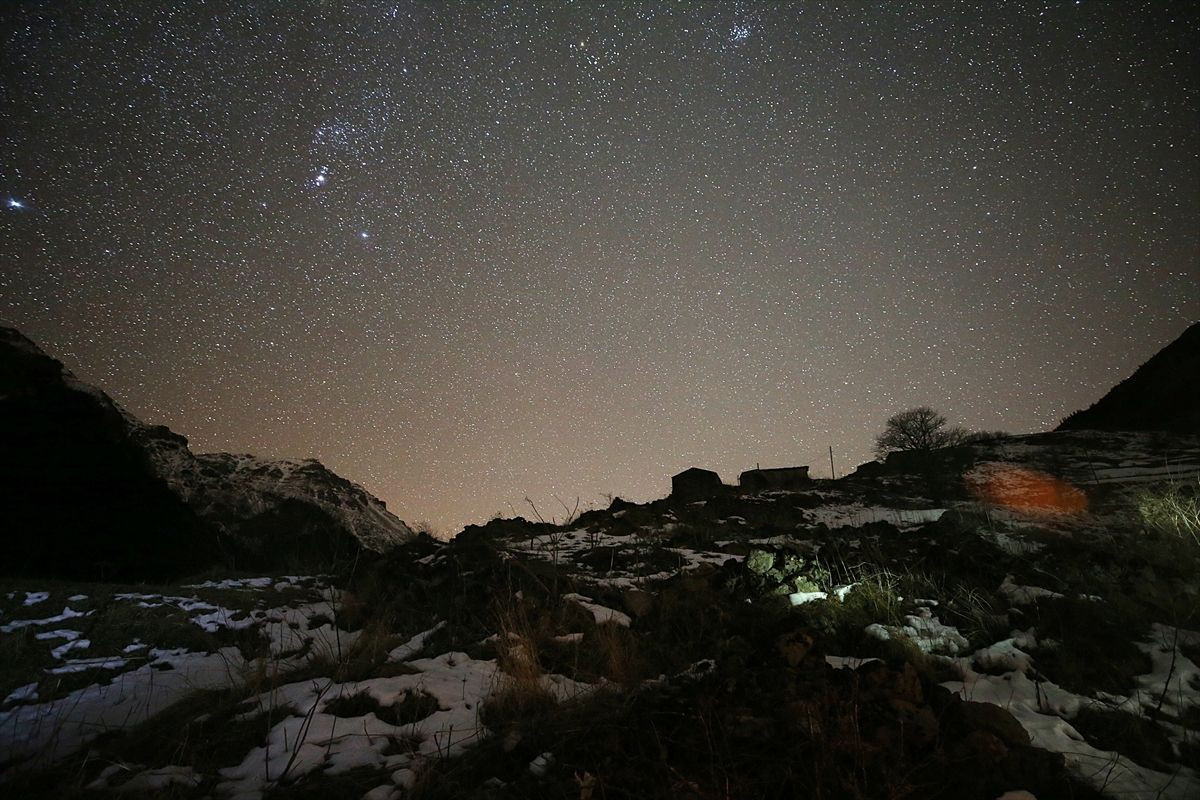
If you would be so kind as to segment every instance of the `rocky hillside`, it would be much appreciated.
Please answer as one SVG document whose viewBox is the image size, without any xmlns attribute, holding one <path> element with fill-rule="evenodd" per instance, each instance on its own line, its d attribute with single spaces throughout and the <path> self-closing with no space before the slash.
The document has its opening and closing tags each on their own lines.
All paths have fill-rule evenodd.
<svg viewBox="0 0 1200 800">
<path fill-rule="evenodd" d="M 1000 439 L 937 452 L 918 472 L 887 468 L 786 490 L 736 490 L 595 509 L 561 526 L 507 518 L 468 528 L 448 544 L 420 537 L 333 580 L 279 574 L 154 589 L 11 582 L 0 604 L 0 771 L 18 796 L 425 798 L 1006 798 L 1193 798 L 1200 792 L 1200 524 L 1191 522 L 1200 472 L 1200 438 L 1134 433 L 1062 432 Z"/>
<path fill-rule="evenodd" d="M 1191 326 L 1177 339 L 1165 347 L 1088 409 L 1077 411 L 1064 419 L 1058 430 L 1154 430 L 1200 434 L 1200 322 Z"/>
<path fill-rule="evenodd" d="M 260 569 L 289 564 L 295 568 L 344 560 L 360 550 L 382 552 L 413 537 L 408 526 L 388 511 L 385 504 L 360 486 L 340 477 L 313 459 L 297 461 L 225 453 L 191 454 L 185 438 L 161 426 L 149 427 L 130 419 L 131 436 L 142 445 L 154 469 L 199 517 L 218 529 L 236 564 L 241 568 Z"/>
<path fill-rule="evenodd" d="M 0 449 L 6 498 L 5 571 L 115 578 L 163 577 L 193 572 L 215 563 L 250 569 L 301 568 L 337 562 L 364 550 L 379 552 L 412 538 L 413 532 L 375 497 L 314 461 L 269 460 L 247 455 L 192 454 L 185 438 L 161 426 L 149 426 L 130 414 L 99 389 L 82 382 L 15 330 L 0 328 Z"/>
</svg>

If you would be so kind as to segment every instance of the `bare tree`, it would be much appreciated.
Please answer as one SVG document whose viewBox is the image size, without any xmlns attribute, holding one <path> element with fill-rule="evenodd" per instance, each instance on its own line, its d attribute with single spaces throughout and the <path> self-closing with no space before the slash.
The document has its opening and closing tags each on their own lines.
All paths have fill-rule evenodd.
<svg viewBox="0 0 1200 800">
<path fill-rule="evenodd" d="M 939 448 L 960 444 L 968 434 L 960 427 L 946 428 L 947 419 L 931 408 L 923 406 L 895 414 L 887 422 L 884 431 L 875 437 L 875 455 L 882 460 L 889 452 L 900 451 L 915 451 L 926 452 Z"/>
</svg>

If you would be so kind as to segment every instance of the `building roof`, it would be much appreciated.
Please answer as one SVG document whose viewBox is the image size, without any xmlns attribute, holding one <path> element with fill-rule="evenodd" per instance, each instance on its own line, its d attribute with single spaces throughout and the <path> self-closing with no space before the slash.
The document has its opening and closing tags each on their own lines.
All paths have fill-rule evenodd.
<svg viewBox="0 0 1200 800">
<path fill-rule="evenodd" d="M 696 467 L 691 467 L 671 477 L 676 478 L 684 476 L 688 476 L 711 475 L 719 478 L 719 474 L 714 471 Z"/>
<path fill-rule="evenodd" d="M 799 470 L 808 470 L 810 466 L 806 465 L 801 466 L 770 468 L 755 468 L 744 471 L 742 474 L 759 472 L 759 473 L 780 472 L 787 472 Z"/>
</svg>

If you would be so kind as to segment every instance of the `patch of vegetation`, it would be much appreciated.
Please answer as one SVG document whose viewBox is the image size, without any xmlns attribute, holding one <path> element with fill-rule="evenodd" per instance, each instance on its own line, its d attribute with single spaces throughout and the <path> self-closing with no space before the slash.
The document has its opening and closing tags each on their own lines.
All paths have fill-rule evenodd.
<svg viewBox="0 0 1200 800">
<path fill-rule="evenodd" d="M 653 567 L 663 567 L 664 564 L 647 563 L 645 548 L 635 545 L 627 547 L 601 546 L 581 551 L 575 556 L 574 561 L 599 575 L 604 575 L 615 572 L 625 573 L 641 567 L 643 572 L 649 568 L 653 571 L 658 571 Z M 678 557 L 666 559 L 666 565 L 673 567 L 678 565 Z"/>
<path fill-rule="evenodd" d="M 1148 628 L 1136 611 L 1111 600 L 1103 603 L 1081 598 L 1044 598 L 1031 610 L 1040 641 L 1051 639 L 1056 643 L 1051 647 L 1039 647 L 1033 651 L 1039 671 L 1052 681 L 1072 692 L 1088 695 L 1101 691 L 1127 695 L 1134 687 L 1133 678 L 1149 672 L 1152 666 L 1151 659 L 1134 644 Z"/>
<path fill-rule="evenodd" d="M 521 735 L 525 729 L 536 730 L 555 717 L 558 709 L 558 703 L 552 694 L 534 681 L 523 681 L 508 676 L 480 708 L 480 720 L 487 728 L 501 736 L 505 736 L 514 731 Z"/>
<path fill-rule="evenodd" d="M 410 756 L 419 753 L 421 744 L 426 740 L 424 736 L 413 734 L 407 734 L 398 736 L 390 737 L 388 743 L 380 753 L 385 756 L 394 755 L 406 755 Z"/>
<path fill-rule="evenodd" d="M 423 691 L 411 690 L 403 692 L 401 699 L 385 706 L 366 690 L 354 694 L 341 696 L 325 703 L 324 711 L 335 716 L 346 718 L 360 717 L 372 712 L 380 720 L 396 726 L 411 725 L 431 715 L 439 710 L 439 704 L 433 696 Z"/>
<path fill-rule="evenodd" d="M 371 768 L 357 768 L 333 775 L 325 772 L 314 772 L 301 776 L 294 781 L 272 787 L 265 795 L 266 800 L 329 800 L 333 798 L 358 798 L 375 787 L 391 783 L 390 771 Z"/>
<path fill-rule="evenodd" d="M 1126 712 L 1102 709 L 1094 707 L 1083 707 L 1071 722 L 1090 744 L 1100 750 L 1117 752 L 1145 767 L 1169 773 L 1173 771 L 1174 753 L 1170 739 L 1162 727 L 1151 720 Z"/>
<path fill-rule="evenodd" d="M 992 594 L 981 589 L 960 583 L 951 592 L 939 596 L 950 598 L 939 607 L 942 621 L 957 628 L 962 635 L 966 637 L 974 649 L 982 648 L 1008 637 L 1011 626 L 1008 616 Z"/>
<path fill-rule="evenodd" d="M 13 691 L 32 682 L 38 682 L 44 670 L 56 663 L 50 655 L 49 649 L 44 642 L 36 640 L 34 628 L 27 628 L 7 634 L 0 634 L 0 702 Z"/>
<path fill-rule="evenodd" d="M 101 736 L 92 743 L 90 757 L 82 761 L 83 784 L 89 782 L 108 764 L 135 764 L 150 768 L 187 764 L 201 774 L 214 775 L 218 769 L 239 764 L 252 749 L 261 745 L 272 727 L 292 711 L 286 707 L 247 715 L 243 690 L 200 691 L 176 703 L 140 725 Z M 175 792 L 185 794 L 185 787 L 174 787 Z"/>
<path fill-rule="evenodd" d="M 829 669 L 807 636 L 792 636 L 793 645 L 781 650 L 769 627 L 745 630 L 743 659 L 720 659 L 708 671 L 691 671 L 628 691 L 603 690 L 562 706 L 539 703 L 507 706 L 503 719 L 484 718 L 499 733 L 459 759 L 435 763 L 422 786 L 422 798 L 558 798 L 587 796 L 657 798 L 774 798 L 797 797 L 894 798 L 975 798 L 995 800 L 1019 774 L 1021 783 L 1041 796 L 1093 798 L 1097 795 L 1075 784 L 1056 757 L 1016 743 L 1002 743 L 989 733 L 976 733 L 964 716 L 951 714 L 939 705 L 957 702 L 909 669 L 892 670 L 880 664 L 857 671 Z M 533 776 L 527 768 L 532 758 L 549 751 L 555 759 L 544 777 Z"/>
<path fill-rule="evenodd" d="M 816 561 L 799 553 L 775 550 L 752 549 L 745 560 L 748 588 L 752 593 L 785 596 L 790 594 L 823 591 L 831 585 L 830 571 Z"/>
<path fill-rule="evenodd" d="M 1172 535 L 1189 542 L 1193 545 L 1200 546 L 1200 479 L 1193 483 L 1173 483 L 1157 489 L 1145 491 L 1138 497 L 1137 508 L 1145 525 L 1154 530 Z"/>
</svg>

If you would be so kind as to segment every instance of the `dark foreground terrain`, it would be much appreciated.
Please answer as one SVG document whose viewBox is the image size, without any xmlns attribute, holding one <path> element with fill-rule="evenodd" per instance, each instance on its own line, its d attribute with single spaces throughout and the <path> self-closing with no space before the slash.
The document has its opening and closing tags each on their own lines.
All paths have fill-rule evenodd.
<svg viewBox="0 0 1200 800">
<path fill-rule="evenodd" d="M 469 528 L 448 544 L 421 537 L 383 556 L 368 554 L 335 576 L 216 574 L 153 587 L 10 578 L 0 595 L 0 763 L 7 794 L 26 797 L 614 798 L 635 797 L 1192 798 L 1200 792 L 1200 616 L 1196 506 L 1200 439 L 1183 435 L 1073 431 L 985 441 L 787 491 L 718 491 L 708 497 L 613 505 L 558 524 L 509 519 Z"/>
</svg>

